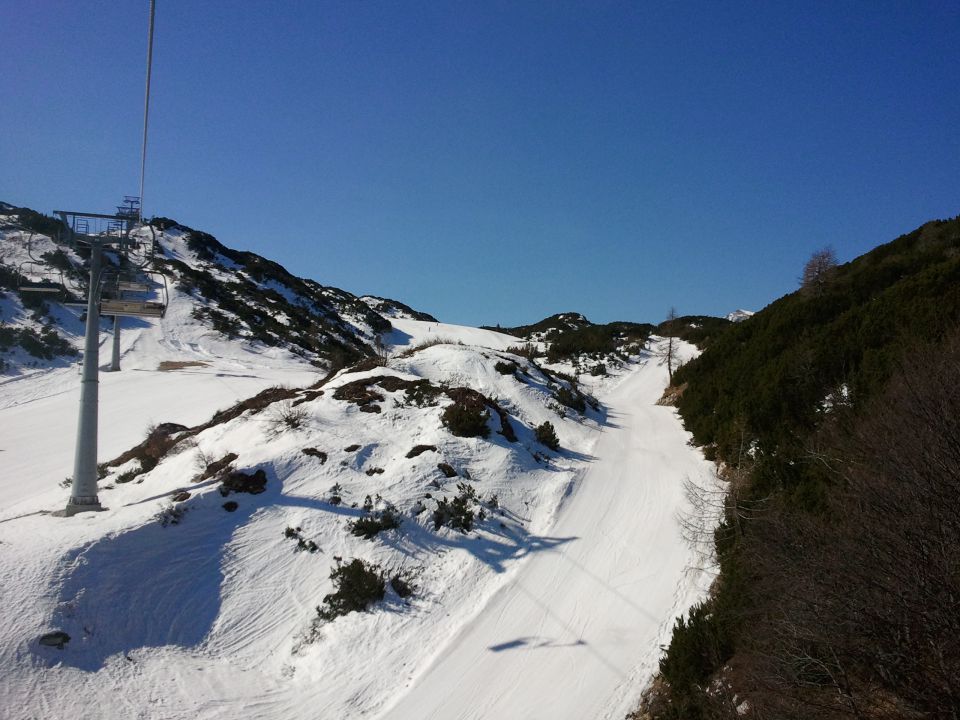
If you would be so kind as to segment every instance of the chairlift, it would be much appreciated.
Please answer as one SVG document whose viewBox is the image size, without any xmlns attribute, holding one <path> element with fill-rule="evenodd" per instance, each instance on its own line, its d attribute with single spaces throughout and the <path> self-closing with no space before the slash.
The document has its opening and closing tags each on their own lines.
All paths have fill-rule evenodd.
<svg viewBox="0 0 960 720">
<path fill-rule="evenodd" d="M 144 258 L 144 264 L 150 260 L 156 252 L 156 232 L 153 226 L 148 223 L 140 222 L 129 231 L 126 240 L 126 248 L 132 257 Z M 149 230 L 149 237 L 145 237 L 144 230 Z"/>
<path fill-rule="evenodd" d="M 18 288 L 20 292 L 32 292 L 52 294 L 62 294 L 65 289 L 62 271 L 52 269 L 42 263 L 31 261 L 20 263 L 18 270 Z"/>
<path fill-rule="evenodd" d="M 168 303 L 168 291 L 166 278 L 162 273 L 152 272 L 142 272 L 141 275 L 147 277 L 147 281 L 122 277 L 117 274 L 105 275 L 99 289 L 100 315 L 126 317 L 164 317 Z"/>
</svg>

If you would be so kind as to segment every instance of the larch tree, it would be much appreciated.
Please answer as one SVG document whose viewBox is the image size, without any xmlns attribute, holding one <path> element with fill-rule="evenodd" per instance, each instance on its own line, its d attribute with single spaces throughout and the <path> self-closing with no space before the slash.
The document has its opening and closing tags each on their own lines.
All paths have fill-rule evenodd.
<svg viewBox="0 0 960 720">
<path fill-rule="evenodd" d="M 669 381 L 672 386 L 673 371 L 676 357 L 677 342 L 675 326 L 675 322 L 677 318 L 676 309 L 672 306 L 668 312 L 664 326 L 668 340 L 665 355 L 667 364 Z"/>
<path fill-rule="evenodd" d="M 828 246 L 813 253 L 805 265 L 800 279 L 801 287 L 812 292 L 820 296 L 838 264 L 834 250 Z"/>
</svg>

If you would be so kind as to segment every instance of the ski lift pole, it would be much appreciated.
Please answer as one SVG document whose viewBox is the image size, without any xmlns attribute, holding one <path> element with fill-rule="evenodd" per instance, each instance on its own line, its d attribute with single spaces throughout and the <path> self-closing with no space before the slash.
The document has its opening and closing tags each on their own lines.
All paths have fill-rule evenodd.
<svg viewBox="0 0 960 720">
<path fill-rule="evenodd" d="M 113 329 L 112 352 L 110 370 L 113 372 L 120 371 L 120 334 L 121 336 L 120 320 L 120 316 L 114 316 L 113 323 Z"/>
<path fill-rule="evenodd" d="M 110 372 L 117 372 L 121 370 L 120 363 L 120 339 L 121 337 L 120 316 L 114 315 L 113 320 L 112 350 Z M 122 267 L 126 253 L 126 245 L 121 243 L 120 261 Z M 129 242 L 129 223 L 125 233 L 125 239 Z"/>
<path fill-rule="evenodd" d="M 90 282 L 88 291 L 85 342 L 82 371 L 80 406 L 71 496 L 63 514 L 68 517 L 81 512 L 103 510 L 97 494 L 98 398 L 99 332 L 99 289 L 102 258 L 102 239 L 91 241 Z"/>
</svg>

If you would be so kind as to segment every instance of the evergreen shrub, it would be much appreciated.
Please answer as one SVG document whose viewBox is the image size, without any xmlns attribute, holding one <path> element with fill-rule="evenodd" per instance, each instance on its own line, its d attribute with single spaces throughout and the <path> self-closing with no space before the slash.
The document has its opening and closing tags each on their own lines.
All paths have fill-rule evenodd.
<svg viewBox="0 0 960 720">
<path fill-rule="evenodd" d="M 370 605 L 383 599 L 385 592 L 385 578 L 380 566 L 356 558 L 346 564 L 339 563 L 331 572 L 330 577 L 337 589 L 324 597 L 322 606 L 316 606 L 317 614 L 321 620 L 330 621 L 347 614 L 366 610 Z"/>
</svg>

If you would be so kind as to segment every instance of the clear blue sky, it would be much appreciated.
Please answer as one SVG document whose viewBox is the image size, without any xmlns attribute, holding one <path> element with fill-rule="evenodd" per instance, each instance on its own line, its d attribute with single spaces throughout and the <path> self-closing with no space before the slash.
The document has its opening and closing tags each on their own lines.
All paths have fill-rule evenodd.
<svg viewBox="0 0 960 720">
<path fill-rule="evenodd" d="M 451 322 L 521 324 L 561 311 L 579 310 L 595 321 L 659 321 L 673 304 L 680 313 L 724 314 L 738 307 L 758 309 L 794 288 L 803 263 L 813 250 L 831 244 L 843 262 L 932 218 L 960 215 L 960 2 L 579 2 L 478 0 L 299 2 L 157 0 L 153 100 L 144 210 L 214 233 L 225 244 L 274 258 L 297 274 L 352 291 L 394 297 Z M 5 0 L 0 43 L 0 199 L 40 209 L 108 210 L 122 195 L 137 193 L 148 0 Z"/>
</svg>

